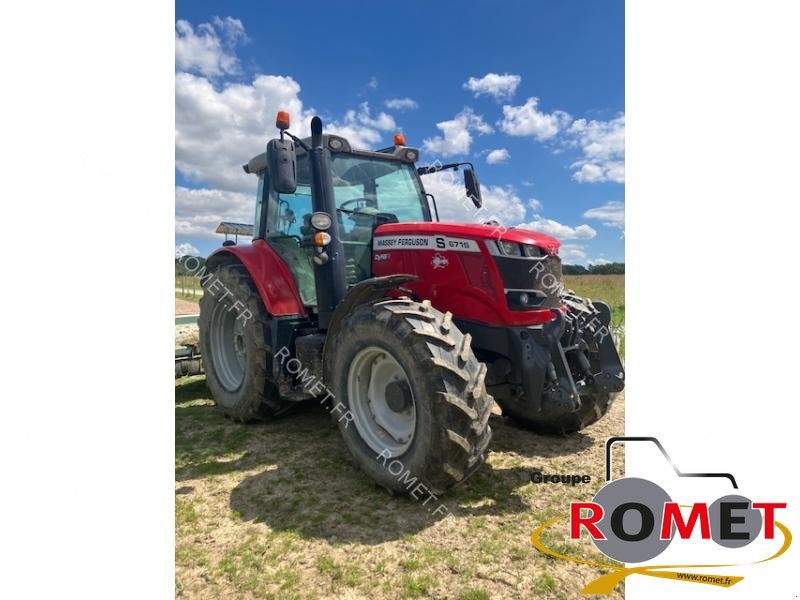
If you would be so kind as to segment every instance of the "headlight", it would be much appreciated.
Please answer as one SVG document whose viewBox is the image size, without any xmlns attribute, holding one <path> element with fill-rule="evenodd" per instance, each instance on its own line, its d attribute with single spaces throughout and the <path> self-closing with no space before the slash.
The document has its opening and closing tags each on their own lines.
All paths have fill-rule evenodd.
<svg viewBox="0 0 800 600">
<path fill-rule="evenodd" d="M 320 231 L 324 231 L 328 230 L 332 226 L 332 222 L 331 218 L 329 214 L 324 212 L 316 212 L 311 215 L 310 223 L 316 230 Z"/>
<path fill-rule="evenodd" d="M 523 244 L 522 246 L 524 254 L 527 257 L 540 258 L 545 256 L 545 253 L 542 248 L 533 245 Z"/>
<path fill-rule="evenodd" d="M 531 310 L 539 308 L 544 303 L 546 296 L 541 292 L 534 290 L 506 290 L 506 296 L 508 305 L 511 310 Z"/>
<path fill-rule="evenodd" d="M 504 254 L 510 256 L 521 256 L 521 252 L 520 245 L 514 242 L 500 241 L 499 243 Z"/>
</svg>

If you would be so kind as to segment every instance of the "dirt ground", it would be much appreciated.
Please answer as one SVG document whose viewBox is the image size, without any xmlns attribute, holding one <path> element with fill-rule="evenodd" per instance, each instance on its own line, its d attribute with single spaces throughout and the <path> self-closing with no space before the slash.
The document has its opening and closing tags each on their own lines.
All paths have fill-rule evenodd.
<svg viewBox="0 0 800 600">
<path fill-rule="evenodd" d="M 601 574 L 598 569 L 546 556 L 532 548 L 529 537 L 536 526 L 568 509 L 569 501 L 590 499 L 604 482 L 604 439 L 624 432 L 624 397 L 619 397 L 605 418 L 581 433 L 560 437 L 540 436 L 518 428 L 497 413 L 490 421 L 494 436 L 487 464 L 466 482 L 441 499 L 453 516 L 447 518 L 412 500 L 392 497 L 375 487 L 353 467 L 326 410 L 312 404 L 269 424 L 243 426 L 222 418 L 212 404 L 203 377 L 180 381 L 176 386 L 176 594 L 185 598 L 462 598 L 579 598 L 581 587 Z M 541 538 L 549 547 L 566 554 L 607 562 L 589 541 L 567 542 L 565 527 L 555 528 Z M 530 483 L 530 475 L 536 468 L 546 473 L 591 475 L 591 483 L 575 486 Z M 611 598 L 624 597 L 621 588 Z"/>
<path fill-rule="evenodd" d="M 199 306 L 197 302 L 193 302 L 176 297 L 175 302 L 175 315 L 191 315 L 199 313 Z"/>
</svg>

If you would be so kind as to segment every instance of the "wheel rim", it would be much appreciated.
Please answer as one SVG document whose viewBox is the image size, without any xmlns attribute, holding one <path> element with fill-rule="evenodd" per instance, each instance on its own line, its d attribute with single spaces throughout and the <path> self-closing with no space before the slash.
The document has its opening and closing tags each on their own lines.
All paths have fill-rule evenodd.
<svg viewBox="0 0 800 600">
<path fill-rule="evenodd" d="M 355 357 L 349 368 L 347 386 L 350 408 L 357 431 L 366 444 L 377 453 L 390 457 L 398 456 L 407 450 L 413 441 L 416 427 L 416 412 L 415 403 L 409 380 L 403 368 L 391 354 L 382 348 L 371 346 L 360 351 Z"/>
<path fill-rule="evenodd" d="M 244 336 L 244 329 L 241 319 L 237 318 L 239 313 L 222 304 L 217 304 L 214 309 L 211 318 L 209 335 L 211 360 L 219 382 L 227 391 L 232 392 L 240 387 L 244 379 L 246 360 L 246 346 Z"/>
</svg>

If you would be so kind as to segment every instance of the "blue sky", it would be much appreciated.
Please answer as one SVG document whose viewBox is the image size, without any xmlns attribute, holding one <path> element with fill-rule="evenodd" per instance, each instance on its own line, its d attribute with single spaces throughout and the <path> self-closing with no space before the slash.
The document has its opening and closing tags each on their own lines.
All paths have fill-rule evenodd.
<svg viewBox="0 0 800 600">
<path fill-rule="evenodd" d="M 372 2 L 310 3 L 305 10 L 288 3 L 178 2 L 176 14 L 176 251 L 207 254 L 222 242 L 213 230 L 222 218 L 251 222 L 256 179 L 242 175 L 240 166 L 274 135 L 274 112 L 278 107 L 291 110 L 294 130 L 303 134 L 313 113 L 321 115 L 329 128 L 368 148 L 389 145 L 394 131 L 403 130 L 410 145 L 422 148 L 422 162 L 468 160 L 476 163 L 488 209 L 480 215 L 470 214 L 460 200 L 463 188 L 447 180 L 425 181 L 447 220 L 484 220 L 491 215 L 507 225 L 524 225 L 550 233 L 562 240 L 565 263 L 624 261 L 624 5 L 622 1 L 502 2 L 472 1 L 457 4 L 408 1 L 396 4 Z"/>
</svg>

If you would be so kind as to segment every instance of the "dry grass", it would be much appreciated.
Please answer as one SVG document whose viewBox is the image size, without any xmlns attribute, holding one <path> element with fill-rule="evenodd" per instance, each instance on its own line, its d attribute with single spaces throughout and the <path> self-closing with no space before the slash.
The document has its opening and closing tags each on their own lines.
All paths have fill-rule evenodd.
<svg viewBox="0 0 800 600">
<path fill-rule="evenodd" d="M 497 414 L 490 421 L 495 434 L 487 464 L 469 480 L 442 498 L 454 518 L 443 519 L 415 501 L 387 496 L 353 468 L 338 434 L 324 409 L 310 405 L 270 424 L 242 426 L 222 418 L 213 405 L 202 377 L 182 380 L 176 384 L 176 595 L 188 598 L 532 598 L 578 598 L 583 585 L 599 574 L 595 569 L 548 557 L 536 551 L 529 542 L 533 529 L 545 520 L 566 511 L 571 500 L 590 498 L 604 482 L 603 440 L 624 431 L 624 398 L 619 398 L 605 418 L 582 433 L 561 437 L 544 437 L 517 428 Z M 534 468 L 549 473 L 587 473 L 592 483 L 580 486 L 532 484 L 529 478 Z M 546 543 L 570 554 L 604 560 L 589 542 L 566 544 L 564 529 L 546 533 Z"/>
</svg>

